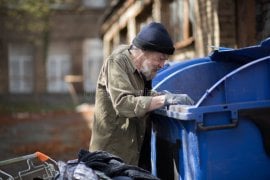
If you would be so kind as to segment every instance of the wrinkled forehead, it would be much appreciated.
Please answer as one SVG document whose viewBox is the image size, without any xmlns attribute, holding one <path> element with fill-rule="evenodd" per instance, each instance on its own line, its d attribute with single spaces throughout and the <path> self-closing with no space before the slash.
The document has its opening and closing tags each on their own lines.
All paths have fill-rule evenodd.
<svg viewBox="0 0 270 180">
<path fill-rule="evenodd" d="M 168 54 L 160 53 L 162 52 L 152 51 L 145 51 L 148 55 L 157 58 L 155 59 L 164 60 L 168 60 L 169 56 Z"/>
</svg>

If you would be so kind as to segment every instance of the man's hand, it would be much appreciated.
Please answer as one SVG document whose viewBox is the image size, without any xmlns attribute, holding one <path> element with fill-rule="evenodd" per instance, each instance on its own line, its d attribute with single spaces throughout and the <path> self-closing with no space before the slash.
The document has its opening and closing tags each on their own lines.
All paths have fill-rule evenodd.
<svg viewBox="0 0 270 180">
<path fill-rule="evenodd" d="M 168 91 L 165 90 L 160 92 L 155 92 L 155 94 L 152 98 L 152 100 L 148 111 L 151 111 L 165 106 L 172 105 L 182 104 L 183 105 L 193 105 L 194 103 L 194 101 L 186 94 L 175 94 L 171 93 Z"/>
<path fill-rule="evenodd" d="M 165 100 L 164 104 L 165 106 L 170 105 L 175 105 L 179 104 L 186 105 L 193 105 L 194 103 L 194 101 L 186 94 L 178 94 L 166 93 L 165 96 Z"/>
</svg>

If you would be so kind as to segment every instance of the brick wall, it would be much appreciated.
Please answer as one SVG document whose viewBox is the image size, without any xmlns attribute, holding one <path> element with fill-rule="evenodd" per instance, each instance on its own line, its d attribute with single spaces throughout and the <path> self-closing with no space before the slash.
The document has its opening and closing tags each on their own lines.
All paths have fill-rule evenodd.
<svg viewBox="0 0 270 180">
<path fill-rule="evenodd" d="M 233 0 L 228 0 L 224 1 L 219 1 L 218 8 L 219 27 L 220 33 L 220 46 L 227 47 L 235 48 L 236 44 L 236 38 L 235 40 L 236 34 L 236 26 L 235 28 L 236 22 L 235 5 L 235 1 Z"/>
<path fill-rule="evenodd" d="M 256 28 L 256 32 L 257 32 L 256 36 L 256 40 L 261 40 L 270 36 L 270 1 L 268 0 L 256 0 L 256 23 L 257 21 Z"/>
<path fill-rule="evenodd" d="M 8 55 L 7 51 L 8 49 L 7 44 L 4 39 L 0 39 L 0 75 L 1 73 L 0 80 L 0 94 L 2 93 L 6 93 L 8 90 L 8 80 L 7 82 L 8 76 L 8 61 L 5 59 L 8 59 Z"/>
</svg>

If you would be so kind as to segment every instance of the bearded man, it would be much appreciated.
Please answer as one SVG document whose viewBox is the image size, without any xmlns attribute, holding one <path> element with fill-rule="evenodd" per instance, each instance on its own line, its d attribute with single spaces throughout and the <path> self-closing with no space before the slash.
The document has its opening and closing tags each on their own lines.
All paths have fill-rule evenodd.
<svg viewBox="0 0 270 180">
<path fill-rule="evenodd" d="M 138 165 L 139 157 L 145 134 L 146 124 L 146 120 L 149 112 L 167 105 L 174 104 L 192 104 L 193 102 L 187 95 L 179 94 L 173 94 L 159 95 L 151 92 L 151 81 L 156 75 L 158 70 L 163 67 L 166 60 L 168 60 L 168 56 L 173 54 L 175 49 L 172 41 L 165 27 L 161 23 L 153 22 L 144 27 L 133 40 L 131 45 L 122 45 L 115 49 L 109 57 L 104 62 L 98 80 L 96 90 L 95 111 L 92 129 L 92 135 L 90 145 L 90 151 L 94 151 L 103 150 L 118 156 L 123 159 L 125 163 L 133 165 Z"/>
</svg>

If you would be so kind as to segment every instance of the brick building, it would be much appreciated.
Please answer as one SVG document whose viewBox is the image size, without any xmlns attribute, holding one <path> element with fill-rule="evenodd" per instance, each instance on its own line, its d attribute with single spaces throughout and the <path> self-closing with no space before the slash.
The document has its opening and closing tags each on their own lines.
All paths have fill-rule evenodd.
<svg viewBox="0 0 270 180">
<path fill-rule="evenodd" d="M 142 26 L 146 23 L 154 20 L 163 23 L 169 31 L 175 43 L 176 52 L 172 59 L 175 60 L 184 60 L 192 58 L 206 56 L 211 52 L 212 48 L 221 46 L 233 48 L 237 48 L 255 44 L 270 35 L 269 26 L 270 0 L 228 0 L 224 1 L 220 0 L 143 0 L 139 1 L 133 0 L 116 0 L 111 4 L 110 8 L 104 16 L 101 30 L 101 34 L 103 38 L 104 50 L 104 56 L 107 56 L 115 46 L 121 43 L 130 43 Z"/>
<path fill-rule="evenodd" d="M 75 89 L 78 94 L 82 97 L 85 92 L 94 92 L 96 81 L 102 61 L 102 42 L 99 36 L 100 19 L 108 2 L 104 0 L 95 1 L 91 0 L 83 0 L 79 1 L 67 0 L 62 1 L 49 1 L 54 3 L 48 4 L 50 12 L 47 17 L 47 26 L 44 25 L 44 18 L 35 18 L 24 12 L 19 12 L 17 5 L 6 3 L 7 4 L 0 3 L 0 59 L 0 70 L 1 74 L 0 79 L 0 95 L 1 99 L 11 102 L 20 100 L 49 101 L 71 100 L 69 93 Z M 48 1 L 33 1 L 33 3 L 38 2 L 50 2 Z M 30 30 L 35 25 L 35 31 Z M 67 81 L 73 81 L 72 86 Z M 70 74 L 69 79 L 64 79 Z M 18 1 L 18 7 L 20 3 L 24 1 Z M 38 15 L 39 11 L 32 15 Z M 11 16 L 16 12 L 16 16 Z"/>
<path fill-rule="evenodd" d="M 69 93 L 74 88 L 86 101 L 93 100 L 91 93 L 95 88 L 95 84 L 103 58 L 109 55 L 113 48 L 119 44 L 124 43 L 129 44 L 144 24 L 153 20 L 161 22 L 166 26 L 173 39 L 176 50 L 175 55 L 170 58 L 174 60 L 185 60 L 208 55 L 214 47 L 222 46 L 236 48 L 252 45 L 269 36 L 270 28 L 270 0 L 264 0 L 139 0 L 111 0 L 109 5 L 106 0 L 83 0 L 79 1 L 63 0 L 64 3 L 50 5 L 53 12 L 49 17 L 49 29 L 47 33 L 19 31 L 17 26 L 10 28 L 3 25 L 14 20 L 7 15 L 8 7 L 1 7 L 0 24 L 0 72 L 0 98 L 12 102 L 21 99 L 34 99 L 50 101 L 60 101 L 61 97 L 71 99 Z M 66 75 L 75 75 L 72 88 L 65 80 Z M 26 17 L 23 21 L 17 22 L 21 24 L 30 20 Z"/>
</svg>

